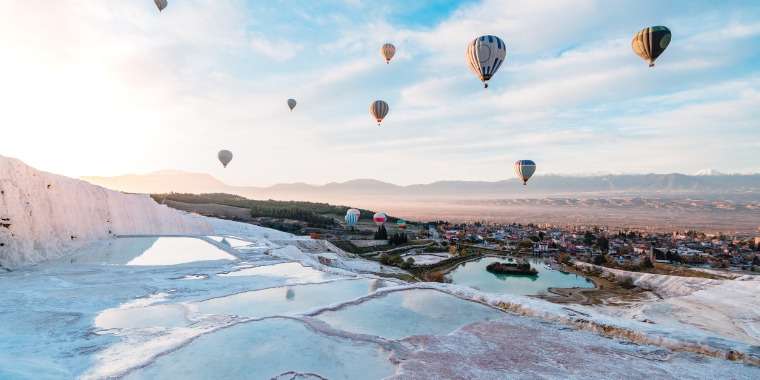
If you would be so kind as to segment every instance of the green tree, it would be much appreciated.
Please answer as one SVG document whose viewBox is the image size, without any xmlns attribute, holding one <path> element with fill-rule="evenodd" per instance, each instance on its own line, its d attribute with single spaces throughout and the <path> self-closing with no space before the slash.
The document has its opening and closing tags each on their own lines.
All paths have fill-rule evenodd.
<svg viewBox="0 0 760 380">
<path fill-rule="evenodd" d="M 600 250 L 605 254 L 609 251 L 609 241 L 607 237 L 603 236 L 602 236 L 597 239 L 597 245 Z"/>
</svg>

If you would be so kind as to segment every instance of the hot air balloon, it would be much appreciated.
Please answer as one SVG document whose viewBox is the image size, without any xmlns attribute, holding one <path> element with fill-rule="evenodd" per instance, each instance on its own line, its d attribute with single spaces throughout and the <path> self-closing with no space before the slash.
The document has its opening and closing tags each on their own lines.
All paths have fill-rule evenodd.
<svg viewBox="0 0 760 380">
<path fill-rule="evenodd" d="M 287 100 L 287 104 L 291 111 L 294 109 L 297 103 L 295 99 L 290 98 L 290 99 Z"/>
<path fill-rule="evenodd" d="M 376 120 L 379 126 L 382 121 L 389 112 L 389 106 L 385 101 L 381 100 L 376 100 L 371 104 L 369 109 L 371 114 Z"/>
<path fill-rule="evenodd" d="M 220 150 L 218 153 L 218 158 L 225 168 L 231 161 L 233 157 L 233 153 L 228 150 Z"/>
<path fill-rule="evenodd" d="M 161 11 L 167 7 L 168 3 L 168 1 L 166 0 L 154 0 L 154 2 L 158 9 Z"/>
<path fill-rule="evenodd" d="M 389 43 L 385 43 L 381 48 L 381 53 L 384 58 L 384 60 L 385 58 L 387 65 L 395 54 L 396 50 L 396 49 L 394 45 Z"/>
<path fill-rule="evenodd" d="M 536 168 L 535 162 L 531 160 L 517 160 L 514 165 L 515 171 L 517 175 L 524 183 L 524 185 L 527 185 L 527 182 L 535 172 Z"/>
<path fill-rule="evenodd" d="M 355 226 L 357 224 L 360 217 L 360 211 L 356 209 L 349 209 L 346 214 L 345 217 L 345 221 L 348 226 L 351 227 Z"/>
<path fill-rule="evenodd" d="M 477 38 L 470 42 L 467 47 L 466 58 L 468 65 L 475 75 L 484 83 L 484 87 L 488 89 L 488 82 L 503 63 L 506 57 L 506 47 L 503 41 L 498 37 L 491 35 L 485 35 Z"/>
<path fill-rule="evenodd" d="M 669 44 L 671 40 L 671 32 L 666 26 L 651 26 L 643 29 L 636 33 L 632 40 L 632 47 L 634 52 L 643 59 L 649 63 L 649 67 L 653 67 L 655 64 L 655 60 L 662 54 Z"/>
<path fill-rule="evenodd" d="M 383 225 L 387 220 L 387 217 L 385 213 L 381 212 L 376 212 L 373 217 L 373 221 L 379 226 Z"/>
<path fill-rule="evenodd" d="M 397 228 L 402 229 L 400 230 L 405 230 L 407 227 L 407 223 L 405 220 L 399 219 L 396 223 Z"/>
</svg>

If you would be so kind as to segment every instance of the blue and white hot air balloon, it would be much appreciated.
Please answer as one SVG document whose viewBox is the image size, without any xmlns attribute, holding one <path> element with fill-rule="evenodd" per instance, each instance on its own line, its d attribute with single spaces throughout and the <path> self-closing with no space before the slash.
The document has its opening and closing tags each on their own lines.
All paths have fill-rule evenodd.
<svg viewBox="0 0 760 380">
<path fill-rule="evenodd" d="M 360 211 L 352 208 L 348 210 L 345 216 L 345 221 L 347 226 L 352 227 L 356 225 L 357 224 L 360 217 Z"/>
<path fill-rule="evenodd" d="M 488 88 L 488 81 L 496 72 L 506 59 L 506 47 L 504 42 L 499 37 L 491 35 L 483 35 L 473 40 L 468 44 L 466 54 L 466 59 L 469 66 L 473 72 L 483 83 L 485 88 Z"/>
<path fill-rule="evenodd" d="M 518 177 L 523 181 L 524 185 L 527 185 L 527 181 L 532 177 L 536 170 L 536 165 L 534 161 L 530 160 L 517 160 L 514 165 L 515 171 Z"/>
</svg>

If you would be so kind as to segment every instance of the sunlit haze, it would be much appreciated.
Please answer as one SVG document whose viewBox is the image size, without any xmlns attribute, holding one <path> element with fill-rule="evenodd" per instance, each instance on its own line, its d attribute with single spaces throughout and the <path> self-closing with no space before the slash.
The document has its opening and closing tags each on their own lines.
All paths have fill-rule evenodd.
<svg viewBox="0 0 760 380">
<path fill-rule="evenodd" d="M 151 1 L 0 0 L 0 154 L 21 159 L 39 169 L 71 176 L 114 175 L 172 169 L 208 173 L 230 184 L 264 185 L 285 182 L 322 183 L 360 178 L 374 178 L 401 184 L 422 183 L 445 179 L 498 180 L 513 177 L 512 163 L 520 158 L 536 160 L 540 174 L 625 173 L 692 173 L 709 168 L 730 173 L 760 172 L 760 2 L 752 1 L 514 1 L 432 1 L 425 5 L 409 5 L 410 1 L 278 1 L 176 0 L 160 14 Z M 482 33 L 500 35 L 507 44 L 507 60 L 486 91 L 468 68 L 464 56 L 466 43 Z M 645 25 L 668 25 L 673 32 L 672 43 L 652 70 L 631 51 L 631 35 Z M 380 128 L 369 115 L 368 106 L 375 99 L 387 100 L 391 110 Z M 393 42 L 399 50 L 388 66 L 378 52 L 383 42 Z M 235 160 L 224 170 L 215 157 L 221 148 L 235 152 Z M 299 105 L 290 113 L 285 101 L 295 97 Z"/>
</svg>

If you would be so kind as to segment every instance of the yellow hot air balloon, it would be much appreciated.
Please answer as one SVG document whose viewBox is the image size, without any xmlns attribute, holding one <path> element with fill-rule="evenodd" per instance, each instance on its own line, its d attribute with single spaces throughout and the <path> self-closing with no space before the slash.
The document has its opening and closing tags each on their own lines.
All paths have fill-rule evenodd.
<svg viewBox="0 0 760 380">
<path fill-rule="evenodd" d="M 376 120 L 379 126 L 382 121 L 389 112 L 389 106 L 385 101 L 381 100 L 376 100 L 371 104 L 369 109 L 371 114 Z"/>
<path fill-rule="evenodd" d="M 394 45 L 389 43 L 385 43 L 381 48 L 381 53 L 384 58 L 384 60 L 385 58 L 387 65 L 395 54 L 396 50 L 396 49 Z"/>
<path fill-rule="evenodd" d="M 636 54 L 649 63 L 649 67 L 653 67 L 655 64 L 655 60 L 665 51 L 671 40 L 671 32 L 666 26 L 651 26 L 643 29 L 636 33 L 632 40 L 632 49 Z"/>
</svg>

